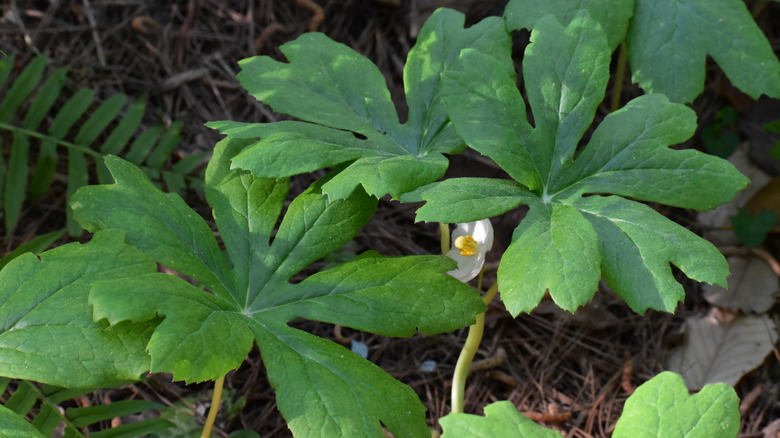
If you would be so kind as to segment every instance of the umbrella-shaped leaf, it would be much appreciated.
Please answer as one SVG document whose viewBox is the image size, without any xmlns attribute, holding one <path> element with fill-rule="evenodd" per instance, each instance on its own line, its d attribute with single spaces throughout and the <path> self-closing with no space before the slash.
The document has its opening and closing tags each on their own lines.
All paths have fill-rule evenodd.
<svg viewBox="0 0 780 438">
<path fill-rule="evenodd" d="M 674 102 L 690 102 L 702 92 L 704 84 L 706 57 L 711 56 L 735 86 L 756 100 L 762 93 L 776 98 L 780 97 L 780 62 L 742 0 L 636 0 L 635 12 L 627 37 L 633 79 L 647 92 L 666 94 Z"/>
<path fill-rule="evenodd" d="M 336 199 L 346 199 L 358 185 L 377 198 L 389 193 L 394 197 L 436 180 L 444 174 L 449 161 L 441 154 L 458 152 L 464 148 L 462 140 L 454 133 L 441 98 L 440 72 L 455 67 L 461 49 L 473 48 L 489 54 L 509 53 L 511 43 L 502 19 L 492 17 L 464 30 L 464 15 L 451 10 L 441 9 L 434 13 L 422 28 L 414 48 L 410 51 L 404 71 L 408 119 L 401 123 L 382 74 L 374 64 L 350 48 L 317 33 L 305 34 L 280 48 L 289 62 L 279 62 L 266 56 L 255 57 L 241 61 L 240 81 L 250 94 L 279 112 L 291 115 L 303 121 L 288 121 L 266 124 L 246 124 L 229 121 L 213 122 L 208 125 L 232 137 L 254 139 L 253 143 L 234 158 L 233 165 L 263 177 L 284 177 L 346 163 L 345 169 L 322 187 L 323 192 Z M 512 71 L 511 59 L 500 67 L 506 71 Z"/>
<path fill-rule="evenodd" d="M 511 0 L 506 7 L 504 15 L 507 21 L 507 27 L 514 30 L 523 28 L 528 29 L 533 29 L 538 21 L 546 15 L 551 14 L 562 24 L 569 24 L 581 10 L 587 10 L 592 17 L 600 23 L 606 32 L 609 47 L 613 49 L 622 41 L 626 34 L 630 18 L 633 14 L 634 0 L 560 0 L 556 1 L 534 0 Z"/>
<path fill-rule="evenodd" d="M 278 396 L 279 406 L 295 436 L 351 437 L 382 436 L 382 424 L 398 436 L 421 436 L 426 430 L 423 408 L 413 391 L 395 380 L 374 365 L 338 345 L 286 325 L 289 320 L 307 318 L 392 336 L 408 336 L 416 332 L 437 333 L 468 325 L 485 306 L 472 289 L 446 274 L 455 264 L 444 256 L 383 257 L 373 252 L 291 283 L 291 279 L 312 263 L 345 245 L 368 220 L 378 201 L 357 189 L 348 198 L 331 201 L 321 193 L 322 181 L 316 183 L 289 204 L 275 234 L 274 229 L 285 202 L 289 182 L 283 179 L 257 178 L 245 171 L 230 169 L 231 159 L 252 141 L 228 139 L 218 144 L 206 175 L 206 192 L 225 251 L 219 251 L 213 235 L 201 230 L 206 224 L 175 195 L 165 195 L 153 187 L 140 170 L 113 156 L 105 160 L 117 183 L 81 189 L 73 199 L 77 219 L 90 228 L 120 228 L 127 232 L 127 241 L 166 265 L 174 256 L 182 258 L 177 267 L 209 287 L 212 294 L 173 276 L 155 273 L 123 281 L 103 281 L 95 284 L 90 297 L 97 315 L 112 323 L 158 321 L 148 346 L 152 370 L 173 372 L 174 378 L 195 381 L 217 378 L 239 365 L 256 340 Z M 109 200 L 122 198 L 121 204 Z"/>
<path fill-rule="evenodd" d="M 753 98 L 758 98 L 762 93 L 775 98 L 780 96 L 780 64 L 766 37 L 756 23 L 742 0 L 585 0 L 570 0 L 550 2 L 535 0 L 511 0 L 507 6 L 505 15 L 509 29 L 534 29 L 545 15 L 551 14 L 564 25 L 570 23 L 579 11 L 587 11 L 606 31 L 610 48 L 614 49 L 625 36 L 633 78 L 646 92 L 664 94 L 673 102 L 687 103 L 693 101 L 703 90 L 707 56 L 711 56 L 735 86 Z"/>
<path fill-rule="evenodd" d="M 461 53 L 462 70 L 445 72 L 443 82 L 444 98 L 455 129 L 471 147 L 490 157 L 518 182 L 468 178 L 450 180 L 425 186 L 403 197 L 403 201 L 428 201 L 418 212 L 418 220 L 435 221 L 474 220 L 499 214 L 525 203 L 531 210 L 517 229 L 497 271 L 502 299 L 513 314 L 534 309 L 547 290 L 560 307 L 572 311 L 588 302 L 596 290 L 600 276 L 639 313 L 651 308 L 672 312 L 683 296 L 682 287 L 673 279 L 671 263 L 696 280 L 724 285 L 729 267 L 714 246 L 646 206 L 619 196 L 705 210 L 727 201 L 749 181 L 724 160 L 692 150 L 676 150 L 668 147 L 687 139 L 695 132 L 696 120 L 693 111 L 660 95 L 646 95 L 629 102 L 624 108 L 605 117 L 584 147 L 580 143 L 603 97 L 608 75 L 610 50 L 602 28 L 582 10 L 564 27 L 550 16 L 537 20 L 522 64 L 534 126 L 527 121 L 523 102 L 513 74 L 500 69 L 501 61 L 471 49 Z M 497 141 L 487 140 L 495 134 Z"/>
<path fill-rule="evenodd" d="M 0 375 L 71 387 L 107 386 L 136 379 L 149 367 L 149 357 L 144 351 L 153 327 L 149 324 L 130 324 L 126 322 L 110 328 L 103 322 L 95 322 L 88 301 L 90 286 L 100 280 L 111 279 L 126 281 L 137 276 L 156 271 L 156 264 L 143 254 L 123 242 L 123 232 L 116 230 L 99 232 L 88 244 L 71 243 L 42 253 L 40 259 L 31 253 L 19 256 L 6 265 L 0 274 Z"/>
</svg>

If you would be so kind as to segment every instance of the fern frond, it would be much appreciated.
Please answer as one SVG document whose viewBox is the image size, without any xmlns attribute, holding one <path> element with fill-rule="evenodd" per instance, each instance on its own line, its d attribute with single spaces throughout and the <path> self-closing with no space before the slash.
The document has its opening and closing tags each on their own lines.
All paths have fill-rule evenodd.
<svg viewBox="0 0 780 438">
<path fill-rule="evenodd" d="M 29 424 L 43 436 L 50 437 L 54 435 L 78 438 L 82 438 L 86 436 L 102 438 L 112 437 L 133 437 L 151 433 L 163 432 L 174 426 L 172 422 L 159 418 L 150 418 L 86 434 L 87 427 L 125 416 L 136 415 L 149 411 L 161 412 L 167 410 L 165 406 L 142 400 L 125 400 L 103 405 L 61 408 L 63 404 L 89 393 L 90 389 L 66 389 L 45 385 L 39 386 L 29 381 L 15 381 L 17 387 L 1 406 L 14 413 L 18 419 L 29 419 Z M 0 377 L 0 393 L 6 393 L 12 380 Z"/>
<path fill-rule="evenodd" d="M 66 197 L 90 182 L 109 183 L 111 179 L 100 158 L 106 154 L 120 155 L 142 168 L 160 185 L 166 185 L 169 191 L 183 192 L 200 178 L 190 176 L 195 167 L 192 162 L 202 163 L 205 153 L 186 161 L 186 165 L 172 167 L 172 153 L 180 141 L 181 122 L 174 123 L 168 128 L 158 125 L 142 130 L 141 125 L 146 107 L 146 97 L 132 103 L 124 94 L 114 95 L 95 107 L 95 91 L 87 89 L 78 90 L 66 99 L 63 92 L 67 80 L 65 69 L 56 69 L 46 77 L 47 62 L 44 55 L 32 59 L 10 84 L 5 84 L 11 78 L 15 57 L 9 56 L 0 59 L 0 111 L 0 132 L 7 131 L 11 136 L 0 136 L 0 144 L 10 138 L 9 146 L 3 146 L 0 156 L 0 203 L 5 226 L 5 235 L 10 236 L 17 226 L 24 203 L 29 199 L 37 200 L 49 191 L 58 171 L 66 174 Z M 70 209 L 66 207 L 68 232 L 74 236 L 80 234 L 81 230 L 72 219 Z M 8 92 L 2 93 L 5 86 Z"/>
</svg>

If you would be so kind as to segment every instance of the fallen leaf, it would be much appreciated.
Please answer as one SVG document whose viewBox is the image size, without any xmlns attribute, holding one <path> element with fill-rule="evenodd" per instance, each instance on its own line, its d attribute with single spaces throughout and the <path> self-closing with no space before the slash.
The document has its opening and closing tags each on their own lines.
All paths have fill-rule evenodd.
<svg viewBox="0 0 780 438">
<path fill-rule="evenodd" d="M 756 257 L 735 257 L 727 258 L 732 275 L 728 279 L 728 289 L 718 285 L 703 284 L 704 298 L 713 305 L 749 312 L 764 313 L 775 303 L 775 294 L 778 290 L 778 277 L 768 264 Z"/>
<path fill-rule="evenodd" d="M 777 340 L 777 329 L 772 319 L 766 316 L 746 316 L 738 318 L 729 323 L 721 323 L 710 317 L 688 317 L 684 323 L 685 343 L 673 352 L 668 362 L 668 369 L 683 375 L 688 389 L 697 390 L 710 383 L 719 383 L 736 384 L 742 376 L 761 364 Z"/>
<path fill-rule="evenodd" d="M 744 207 L 753 197 L 759 191 L 770 181 L 770 177 L 763 171 L 753 164 L 749 156 L 749 147 L 747 143 L 743 143 L 728 159 L 739 171 L 750 179 L 751 183 L 743 190 L 736 195 L 733 200 L 712 210 L 699 212 L 697 216 L 699 222 L 705 230 L 703 237 L 718 246 L 739 244 L 739 240 L 731 229 L 731 218 L 737 214 L 739 207 Z"/>
</svg>

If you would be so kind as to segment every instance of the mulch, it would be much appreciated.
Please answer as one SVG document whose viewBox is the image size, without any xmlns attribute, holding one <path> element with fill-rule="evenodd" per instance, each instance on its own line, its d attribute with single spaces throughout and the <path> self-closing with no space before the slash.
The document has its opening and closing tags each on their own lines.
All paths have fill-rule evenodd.
<svg viewBox="0 0 780 438">
<path fill-rule="evenodd" d="M 258 2 L 203 0 L 153 2 L 141 0 L 13 1 L 0 7 L 0 50 L 18 53 L 20 65 L 42 52 L 56 65 L 69 67 L 70 88 L 95 88 L 101 101 L 119 92 L 135 97 L 148 95 L 147 123 L 185 121 L 180 154 L 210 151 L 220 136 L 202 124 L 214 120 L 269 122 L 282 118 L 244 92 L 235 78 L 238 60 L 261 54 L 283 60 L 279 46 L 309 30 L 319 30 L 370 58 L 382 70 L 403 114 L 402 70 L 405 58 L 426 16 L 442 5 L 466 12 L 469 24 L 502 11 L 505 1 L 427 0 L 262 0 Z M 533 313 L 513 319 L 496 299 L 488 311 L 486 334 L 476 359 L 481 363 L 468 379 L 466 411 L 478 414 L 489 403 L 507 399 L 532 418 L 573 437 L 608 437 L 632 389 L 664 369 L 663 363 L 675 341 L 683 317 L 707 310 L 697 285 L 680 275 L 689 297 L 675 315 L 651 311 L 641 316 L 630 311 L 622 300 L 603 287 L 590 305 L 573 315 L 557 309 L 548 298 Z M 408 339 L 387 338 L 320 323 L 302 322 L 299 327 L 347 345 L 353 338 L 369 346 L 369 358 L 415 390 L 427 408 L 429 425 L 437 429 L 437 419 L 449 413 L 450 378 L 467 330 L 433 336 L 418 335 Z M 232 418 L 221 417 L 217 425 L 221 436 L 246 427 L 267 438 L 291 436 L 278 412 L 256 348 L 241 367 L 226 377 L 226 388 L 245 406 Z M 370 249 L 389 255 L 437 253 L 438 227 L 414 222 L 415 207 L 382 199 L 373 220 L 356 238 L 355 251 Z M 746 376 L 736 388 L 745 405 L 740 437 L 769 437 L 762 431 L 780 417 L 777 350 L 764 365 Z M 201 400 L 192 406 L 208 403 L 210 384 L 183 386 L 164 375 L 155 375 L 133 386 L 97 392 L 77 402 L 91 404 L 132 397 L 170 404 L 183 400 Z M 448 175 L 499 174 L 500 170 L 472 151 L 454 158 Z M 495 220 L 497 255 L 508 245 L 512 230 L 525 213 L 520 208 Z M 709 90 L 693 106 L 705 121 L 725 99 L 719 90 Z M 51 221 L 40 218 L 41 209 L 29 208 L 25 238 L 54 229 Z M 670 208 L 663 212 L 699 232 L 692 213 Z M 47 218 L 63 213 L 62 195 L 46 198 Z M 197 195 L 187 198 L 201 213 L 208 210 Z M 295 179 L 299 191 L 311 180 L 309 176 Z M 639 93 L 626 83 L 625 98 Z M 495 281 L 495 271 L 487 272 L 485 283 Z M 496 267 L 496 255 L 487 264 Z"/>
</svg>

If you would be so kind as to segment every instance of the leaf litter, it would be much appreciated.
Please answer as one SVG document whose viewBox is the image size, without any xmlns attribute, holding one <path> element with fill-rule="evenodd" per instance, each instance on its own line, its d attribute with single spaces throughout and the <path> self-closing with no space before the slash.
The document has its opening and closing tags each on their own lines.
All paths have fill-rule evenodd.
<svg viewBox="0 0 780 438">
<path fill-rule="evenodd" d="M 305 32 L 313 14 L 292 2 L 273 0 L 256 4 L 234 0 L 160 4 L 129 0 L 116 5 L 110 2 L 68 6 L 55 3 L 47 9 L 30 8 L 20 12 L 18 21 L 0 19 L 5 32 L 0 37 L 5 52 L 31 47 L 49 54 L 53 62 L 77 70 L 76 84 L 139 95 L 149 90 L 149 106 L 157 108 L 162 120 L 186 119 L 184 152 L 210 150 L 217 139 L 215 133 L 201 126 L 205 121 L 227 119 L 261 122 L 277 121 L 278 116 L 244 96 L 235 80 L 236 60 L 260 53 L 281 59 L 279 46 Z M 596 296 L 597 309 L 589 320 L 603 313 L 608 324 L 585 324 L 565 314 L 538 311 L 514 321 L 500 304 L 493 303 L 488 314 L 488 331 L 477 359 L 489 357 L 502 347 L 508 352 L 504 365 L 472 375 L 467 394 L 467 410 L 478 414 L 494 400 L 510 400 L 523 412 L 547 413 L 554 409 L 573 413 L 570 420 L 558 426 L 570 437 L 608 436 L 628 395 L 620 381 L 638 385 L 664 369 L 662 354 L 680 324 L 680 317 L 649 311 L 643 318 L 631 312 L 622 301 L 603 288 Z M 500 13 L 504 2 L 426 1 L 408 2 L 319 0 L 325 16 L 319 30 L 365 54 L 380 67 L 397 102 L 402 94 L 401 67 L 413 40 L 414 30 L 436 6 L 449 6 L 468 13 L 469 24 L 486 15 Z M 343 329 L 370 347 L 369 359 L 412 387 L 426 405 L 430 425 L 449 411 L 446 388 L 465 332 L 391 340 L 383 337 Z M 413 224 L 414 205 L 399 205 L 382 200 L 374 218 L 356 238 L 356 243 L 388 255 L 435 253 L 438 247 L 437 227 Z M 227 376 L 226 385 L 249 397 L 246 406 L 235 418 L 221 418 L 217 424 L 223 432 L 248 427 L 269 438 L 291 436 L 279 415 L 256 348 L 240 368 Z M 770 377 L 778 374 L 777 360 L 770 360 L 736 386 L 741 397 L 764 384 L 767 388 L 752 400 L 743 418 L 741 433 L 756 436 L 776 430 L 778 387 Z M 182 385 L 173 383 L 164 375 L 151 375 L 148 380 L 127 387 L 97 391 L 84 402 L 90 404 L 134 398 L 173 403 L 210 390 L 210 385 Z M 513 226 L 524 213 L 520 208 L 494 222 L 498 250 L 507 248 Z M 456 176 L 473 174 L 475 167 L 486 166 L 478 153 L 469 152 L 454 158 L 449 170 Z M 683 317 L 707 308 L 690 283 L 685 286 L 691 298 L 677 314 Z M 304 322 L 292 324 L 318 335 L 334 339 L 334 326 Z M 692 106 L 702 115 L 715 106 L 716 93 L 710 90 Z M 703 220 L 689 225 L 696 232 L 728 225 L 728 214 L 723 225 L 711 225 Z M 195 79 L 175 82 L 165 80 L 192 71 L 199 72 Z M 433 359 L 439 365 L 434 372 L 420 372 L 420 364 Z M 84 7 L 97 18 L 98 27 L 85 26 Z M 136 19 L 155 24 L 138 31 L 130 23 Z M 624 356 L 634 359 L 630 372 L 624 370 Z M 96 51 L 103 52 L 106 64 L 101 66 Z M 33 218 L 44 233 L 46 222 Z M 485 282 L 493 282 L 495 273 L 488 273 Z M 204 210 L 194 197 L 195 209 Z M 627 93 L 639 94 L 629 86 Z"/>
</svg>

